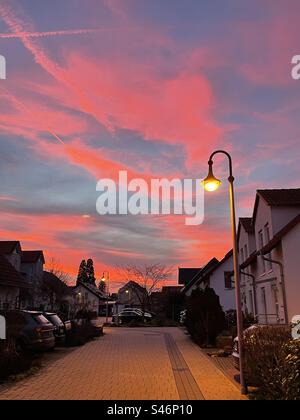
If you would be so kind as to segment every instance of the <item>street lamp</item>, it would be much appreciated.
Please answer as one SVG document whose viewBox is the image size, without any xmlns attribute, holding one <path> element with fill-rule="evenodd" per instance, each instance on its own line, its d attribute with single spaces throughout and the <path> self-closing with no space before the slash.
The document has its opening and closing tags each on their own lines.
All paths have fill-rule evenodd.
<svg viewBox="0 0 300 420">
<path fill-rule="evenodd" d="M 243 334 L 243 318 L 241 302 L 241 295 L 240 278 L 238 258 L 238 247 L 236 227 L 235 202 L 234 195 L 234 181 L 232 163 L 232 159 L 229 153 L 223 150 L 218 150 L 211 154 L 208 164 L 209 166 L 209 172 L 207 177 L 202 182 L 203 185 L 206 191 L 211 192 L 215 191 L 221 186 L 221 181 L 214 176 L 213 171 L 213 159 L 216 154 L 222 154 L 226 155 L 229 161 L 229 178 L 228 178 L 230 189 L 230 207 L 232 231 L 233 249 L 234 272 L 235 288 L 236 305 L 237 321 L 237 329 L 239 344 L 239 354 L 240 376 L 241 393 L 244 395 L 247 394 L 247 388 L 244 375 L 244 357 Z"/>
<path fill-rule="evenodd" d="M 109 291 L 109 282 L 110 278 L 109 273 L 107 270 L 105 273 L 104 271 L 101 280 L 101 281 L 105 283 L 107 281 L 106 298 L 106 325 L 108 322 L 108 309 Z M 106 277 L 105 275 L 106 272 Z"/>
</svg>

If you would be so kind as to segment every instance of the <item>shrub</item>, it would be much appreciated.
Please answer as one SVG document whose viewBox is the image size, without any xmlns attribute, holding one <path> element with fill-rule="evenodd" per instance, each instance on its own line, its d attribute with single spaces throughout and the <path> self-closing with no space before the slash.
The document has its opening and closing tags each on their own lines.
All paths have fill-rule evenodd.
<svg viewBox="0 0 300 420">
<path fill-rule="evenodd" d="M 200 289 L 194 290 L 187 301 L 187 306 L 186 325 L 189 332 L 196 343 L 200 345 L 214 345 L 217 337 L 223 330 L 225 322 L 225 315 L 220 305 L 219 298 L 216 294 L 213 289 L 205 288 L 204 290 Z"/>
<path fill-rule="evenodd" d="M 1 346 L 0 357 L 0 380 L 6 379 L 10 376 L 19 374 L 24 372 L 28 370 L 32 367 L 34 359 L 33 356 L 27 353 L 19 353 L 16 351 L 15 344 L 13 340 L 7 340 L 6 344 Z"/>
<path fill-rule="evenodd" d="M 258 386 L 258 390 L 254 395 L 255 399 L 278 400 L 300 400 L 300 341 L 291 341 L 291 335 L 290 328 L 283 326 L 270 326 L 268 327 L 249 329 L 245 335 L 244 343 L 245 349 L 245 361 L 246 375 L 249 383 Z"/>
<path fill-rule="evenodd" d="M 286 355 L 283 363 L 282 370 L 282 380 L 283 400 L 300 400 L 300 340 L 290 341 L 290 342 L 286 344 L 285 349 Z"/>
<path fill-rule="evenodd" d="M 71 332 L 67 335 L 66 341 L 66 345 L 71 346 L 81 346 L 85 344 L 87 342 L 93 339 L 95 334 L 95 331 L 91 323 L 87 322 L 80 325 L 73 323 Z"/>
</svg>

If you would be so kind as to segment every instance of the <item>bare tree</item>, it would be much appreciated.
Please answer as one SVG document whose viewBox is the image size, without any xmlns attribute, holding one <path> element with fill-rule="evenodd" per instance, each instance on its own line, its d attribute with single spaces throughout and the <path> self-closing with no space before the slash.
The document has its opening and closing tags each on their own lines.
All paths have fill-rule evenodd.
<svg viewBox="0 0 300 420">
<path fill-rule="evenodd" d="M 67 285 L 69 285 L 70 284 L 72 280 L 70 274 L 64 271 L 62 265 L 59 260 L 58 260 L 53 257 L 51 257 L 45 268 L 47 269 L 45 270 L 55 275 L 59 280 Z"/>
<path fill-rule="evenodd" d="M 133 264 L 129 264 L 125 266 L 120 266 L 116 268 L 119 273 L 127 282 L 132 281 L 136 282 L 143 288 L 145 293 L 139 293 L 135 288 L 133 291 L 139 300 L 143 309 L 148 305 L 150 307 L 150 295 L 154 292 L 159 290 L 162 284 L 169 279 L 172 274 L 174 270 L 172 267 L 166 265 L 160 264 L 147 264 L 139 265 Z"/>
</svg>

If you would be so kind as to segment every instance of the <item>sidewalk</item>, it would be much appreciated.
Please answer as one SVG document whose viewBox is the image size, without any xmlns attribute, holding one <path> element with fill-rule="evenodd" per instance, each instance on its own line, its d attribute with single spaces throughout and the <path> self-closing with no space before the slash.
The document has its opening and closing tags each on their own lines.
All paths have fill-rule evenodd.
<svg viewBox="0 0 300 420">
<path fill-rule="evenodd" d="M 0 399 L 20 399 L 24 400 L 37 399 L 97 400 L 101 399 L 112 400 L 172 400 L 219 399 L 232 400 L 246 399 L 240 395 L 238 389 L 179 328 L 107 328 L 104 336 L 84 346 L 73 351 L 60 359 L 55 361 L 35 375 L 8 388 L 0 388 Z"/>
</svg>

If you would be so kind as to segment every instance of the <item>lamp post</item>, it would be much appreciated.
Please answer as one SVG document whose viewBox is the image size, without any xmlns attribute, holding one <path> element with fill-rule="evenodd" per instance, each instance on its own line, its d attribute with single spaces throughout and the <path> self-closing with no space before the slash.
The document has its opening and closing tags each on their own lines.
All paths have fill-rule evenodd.
<svg viewBox="0 0 300 420">
<path fill-rule="evenodd" d="M 213 171 L 213 159 L 215 155 L 220 154 L 226 155 L 229 161 L 229 175 L 228 179 L 229 183 L 230 201 L 231 224 L 232 230 L 233 252 L 234 269 L 235 291 L 236 304 L 237 322 L 237 329 L 239 344 L 239 355 L 240 377 L 241 392 L 243 395 L 247 394 L 247 388 L 244 375 L 244 357 L 243 334 L 243 318 L 241 302 L 241 295 L 240 278 L 238 258 L 238 247 L 236 225 L 235 203 L 234 190 L 234 181 L 232 163 L 232 159 L 229 153 L 223 150 L 218 150 L 212 153 L 208 162 L 209 168 L 208 176 L 204 179 L 202 183 L 206 191 L 212 192 L 217 190 L 221 184 L 221 181 L 214 176 Z"/>
<path fill-rule="evenodd" d="M 104 271 L 102 276 L 101 281 L 105 282 L 107 281 L 106 299 L 106 324 L 108 324 L 108 309 L 109 291 L 109 286 L 110 286 L 109 282 L 110 278 L 109 273 L 108 271 Z M 105 275 L 106 272 L 106 276 Z"/>
</svg>

